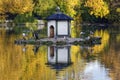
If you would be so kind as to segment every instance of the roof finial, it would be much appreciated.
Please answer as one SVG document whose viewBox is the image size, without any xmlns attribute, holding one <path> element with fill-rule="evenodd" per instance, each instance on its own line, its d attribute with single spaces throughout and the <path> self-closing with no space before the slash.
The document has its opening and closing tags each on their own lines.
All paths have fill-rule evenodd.
<svg viewBox="0 0 120 80">
<path fill-rule="evenodd" d="M 61 7 L 57 6 L 56 11 L 57 13 L 61 13 L 60 8 Z"/>
</svg>

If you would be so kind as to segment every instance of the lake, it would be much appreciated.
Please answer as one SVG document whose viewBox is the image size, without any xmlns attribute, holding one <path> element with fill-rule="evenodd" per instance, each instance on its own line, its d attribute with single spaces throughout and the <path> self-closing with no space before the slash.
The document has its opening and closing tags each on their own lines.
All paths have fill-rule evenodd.
<svg viewBox="0 0 120 80">
<path fill-rule="evenodd" d="M 88 27 L 83 27 L 78 30 L 74 30 L 72 34 L 73 37 L 79 37 L 79 34 L 82 30 L 83 32 L 88 31 L 92 31 L 94 32 L 94 36 L 98 36 L 102 37 L 101 42 L 101 44 L 89 45 L 73 45 L 57 46 L 37 45 L 26 45 L 22 44 L 20 45 L 14 44 L 14 40 L 22 38 L 20 37 L 22 36 L 14 34 L 11 34 L 2 28 L 0 30 L 0 80 L 116 80 L 120 79 L 120 26 L 113 26 L 103 27 L 102 29 L 99 27 L 92 28 L 92 26 L 86 26 Z"/>
</svg>

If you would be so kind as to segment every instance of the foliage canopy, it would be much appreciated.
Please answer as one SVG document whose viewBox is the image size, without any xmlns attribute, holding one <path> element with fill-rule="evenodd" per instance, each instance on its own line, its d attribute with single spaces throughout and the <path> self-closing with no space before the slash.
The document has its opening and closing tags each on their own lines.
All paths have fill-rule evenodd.
<svg viewBox="0 0 120 80">
<path fill-rule="evenodd" d="M 109 20 L 110 21 L 120 21 L 120 14 L 119 16 L 120 10 L 120 2 L 117 0 L 23 0 L 25 1 L 21 0 L 0 0 L 0 19 L 2 19 L 1 16 L 9 16 L 8 13 L 12 14 L 13 15 L 18 14 L 16 15 L 26 14 L 24 15 L 28 14 L 29 16 L 30 12 L 34 18 L 34 15 L 37 15 L 43 18 L 43 19 L 55 12 L 56 7 L 59 6 L 61 10 L 61 12 L 62 12 L 74 18 L 74 20 L 79 20 L 77 19 L 82 20 L 83 18 L 83 22 L 84 21 L 88 20 L 88 22 L 92 20 L 93 20 L 93 22 L 98 19 L 102 19 L 104 18 Z M 28 16 L 27 18 L 29 18 Z"/>
<path fill-rule="evenodd" d="M 91 15 L 95 15 L 97 17 L 102 17 L 100 18 L 104 17 L 109 14 L 109 9 L 107 3 L 102 0 L 87 0 L 85 4 L 85 6 L 91 8 L 89 10 Z"/>
<path fill-rule="evenodd" d="M 0 14 L 12 13 L 13 14 L 21 14 L 32 11 L 33 9 L 33 7 L 34 5 L 32 0 L 1 0 L 0 3 Z"/>
</svg>

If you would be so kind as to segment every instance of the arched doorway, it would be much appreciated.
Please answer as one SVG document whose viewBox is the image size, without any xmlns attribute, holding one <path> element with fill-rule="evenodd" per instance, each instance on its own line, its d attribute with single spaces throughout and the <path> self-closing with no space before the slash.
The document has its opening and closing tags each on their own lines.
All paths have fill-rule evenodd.
<svg viewBox="0 0 120 80">
<path fill-rule="evenodd" d="M 54 46 L 51 46 L 50 49 L 50 57 L 53 58 L 54 56 Z"/>
<path fill-rule="evenodd" d="M 54 36 L 54 28 L 52 24 L 50 27 L 50 38 L 53 38 Z"/>
</svg>

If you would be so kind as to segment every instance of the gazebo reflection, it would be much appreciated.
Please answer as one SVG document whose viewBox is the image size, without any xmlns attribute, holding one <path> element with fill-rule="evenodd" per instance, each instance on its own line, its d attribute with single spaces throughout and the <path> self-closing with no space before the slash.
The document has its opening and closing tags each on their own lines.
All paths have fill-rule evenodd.
<svg viewBox="0 0 120 80">
<path fill-rule="evenodd" d="M 71 59 L 70 50 L 70 46 L 65 46 L 63 47 L 59 46 L 61 47 L 57 46 L 52 46 L 48 47 L 47 61 L 47 65 L 52 68 L 58 70 L 59 70 L 63 69 L 71 65 L 72 64 Z"/>
</svg>

